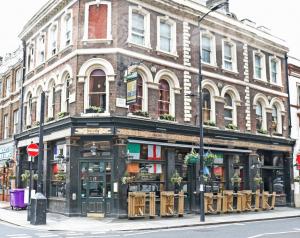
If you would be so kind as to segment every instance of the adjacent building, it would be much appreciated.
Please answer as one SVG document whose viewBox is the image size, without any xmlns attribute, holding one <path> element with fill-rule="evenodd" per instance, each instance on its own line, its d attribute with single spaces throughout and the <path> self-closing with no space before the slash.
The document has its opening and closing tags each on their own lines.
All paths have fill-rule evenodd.
<svg viewBox="0 0 300 238">
<path fill-rule="evenodd" d="M 296 207 L 300 207 L 300 193 L 299 189 L 300 189 L 299 183 L 300 157 L 300 136 L 299 119 L 300 113 L 299 115 L 300 103 L 300 60 L 289 56 L 289 67 L 288 65 L 289 73 L 289 92 L 290 96 L 291 124 L 291 136 L 296 142 L 294 148 L 293 155 L 294 175 L 295 181 L 294 185 L 295 203 Z"/>
<path fill-rule="evenodd" d="M 231 179 L 235 174 L 242 179 L 238 189 L 257 189 L 253 179 L 257 174 L 263 178 L 262 189 L 279 193 L 277 204 L 292 205 L 293 197 L 291 186 L 293 167 L 292 157 L 294 141 L 290 139 L 290 124 L 287 72 L 287 48 L 285 42 L 273 36 L 263 28 L 246 19 L 239 21 L 235 15 L 229 12 L 229 5 L 209 15 L 202 23 L 200 32 L 198 26 L 198 17 L 208 12 L 209 8 L 194 0 L 81 0 L 51 0 L 39 10 L 25 26 L 19 36 L 23 42 L 26 51 L 24 64 L 26 69 L 20 102 L 21 132 L 15 136 L 18 178 L 28 167 L 26 148 L 32 142 L 37 143 L 41 103 L 41 92 L 46 92 L 44 135 L 44 157 L 43 190 L 48 199 L 48 211 L 74 216 L 100 213 L 106 216 L 127 216 L 127 191 L 157 192 L 175 189 L 170 179 L 176 171 L 184 178 L 180 188 L 186 193 L 185 210 L 191 212 L 198 210 L 199 164 L 184 165 L 185 155 L 199 147 L 198 75 L 199 50 L 201 50 L 203 71 L 203 109 L 205 154 L 215 154 L 214 164 L 205 172 L 208 178 L 207 191 L 220 191 L 234 188 Z M 7 121 L 11 123 L 14 112 L 11 108 Z M 9 135 L 14 134 L 11 126 Z M 1 98 L 1 105 L 5 105 Z"/>
<path fill-rule="evenodd" d="M 15 186 L 15 174 L 14 170 L 15 160 L 15 146 L 14 135 L 19 131 L 19 114 L 20 104 L 19 104 L 21 92 L 23 54 L 22 48 L 18 48 L 17 50 L 11 53 L 7 54 L 4 58 L 0 58 L 0 132 L 0 200 L 9 200 L 9 189 Z"/>
</svg>

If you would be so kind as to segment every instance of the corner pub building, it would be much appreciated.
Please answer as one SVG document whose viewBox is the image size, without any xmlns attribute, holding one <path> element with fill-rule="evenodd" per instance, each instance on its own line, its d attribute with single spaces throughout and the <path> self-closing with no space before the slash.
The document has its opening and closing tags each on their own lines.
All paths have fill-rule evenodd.
<svg viewBox="0 0 300 238">
<path fill-rule="evenodd" d="M 291 155 L 293 142 L 289 137 L 289 111 L 286 72 L 286 54 L 288 50 L 283 41 L 234 17 L 227 6 L 220 12 L 212 13 L 203 24 L 199 33 L 197 18 L 210 9 L 194 0 L 142 0 L 91 0 L 50 0 L 25 26 L 20 35 L 26 50 L 25 73 L 22 87 L 23 95 L 21 104 L 22 130 L 15 138 L 17 146 L 18 176 L 27 168 L 26 146 L 32 142 L 37 143 L 40 107 L 40 95 L 42 91 L 46 92 L 44 135 L 43 189 L 48 201 L 48 211 L 73 216 L 95 213 L 111 216 L 123 217 L 127 215 L 127 191 L 152 191 L 159 195 L 160 191 L 174 191 L 174 185 L 169 181 L 176 170 L 184 180 L 180 188 L 186 193 L 185 204 L 186 213 L 199 211 L 199 184 L 198 180 L 199 164 L 185 166 L 183 157 L 193 149 L 197 150 L 199 144 L 197 98 L 191 95 L 197 94 L 198 82 L 198 55 L 201 48 L 203 59 L 203 111 L 205 124 L 204 133 L 205 153 L 210 152 L 217 155 L 210 175 L 212 180 L 207 189 L 218 191 L 232 189 L 231 178 L 237 173 L 242 179 L 239 189 L 254 189 L 253 177 L 259 169 L 264 181 L 263 186 L 266 191 L 273 191 L 276 187 L 281 196 L 277 204 L 292 205 L 291 184 Z M 134 104 L 126 105 L 127 91 L 135 84 L 137 99 Z M 135 177 L 129 185 L 121 183 L 125 176 Z"/>
</svg>

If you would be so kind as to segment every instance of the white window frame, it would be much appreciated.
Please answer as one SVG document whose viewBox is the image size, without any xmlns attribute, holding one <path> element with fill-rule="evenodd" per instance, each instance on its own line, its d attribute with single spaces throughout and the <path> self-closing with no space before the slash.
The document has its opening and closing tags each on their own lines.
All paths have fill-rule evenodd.
<svg viewBox="0 0 300 238">
<path fill-rule="evenodd" d="M 15 73 L 15 91 L 19 90 L 21 88 L 22 74 L 22 68 L 20 68 L 16 70 Z"/>
<path fill-rule="evenodd" d="M 261 103 L 260 104 L 262 108 L 262 125 L 261 129 L 263 130 L 267 130 L 267 112 L 265 102 L 261 100 L 258 100 L 256 104 L 254 110 L 255 108 L 255 116 L 257 116 L 256 111 L 257 103 Z M 257 132 L 260 128 L 256 128 Z"/>
<path fill-rule="evenodd" d="M 150 13 L 144 9 L 140 7 L 132 6 L 129 7 L 128 33 L 128 37 L 127 42 L 133 45 L 141 46 L 147 48 L 151 49 L 150 34 Z M 145 44 L 143 45 L 138 44 L 132 40 L 132 13 L 134 12 L 140 14 L 144 16 L 144 40 Z"/>
<path fill-rule="evenodd" d="M 37 39 L 37 60 L 38 64 L 43 64 L 45 61 L 46 57 L 45 50 L 46 52 L 45 47 L 46 49 L 45 44 L 45 33 L 44 35 L 43 33 L 39 35 Z M 43 54 L 43 58 L 41 58 L 42 52 Z"/>
<path fill-rule="evenodd" d="M 215 36 L 211 33 L 210 32 L 205 30 L 206 31 L 201 31 L 200 36 L 200 43 L 201 57 L 201 61 L 204 65 L 205 64 L 213 66 L 217 66 L 216 55 L 216 49 Z M 202 54 L 202 47 L 203 43 L 202 38 L 204 36 L 210 38 L 210 44 L 211 50 L 210 59 L 210 63 L 203 61 Z"/>
<path fill-rule="evenodd" d="M 19 118 L 19 110 L 15 110 L 13 113 L 13 133 L 16 134 L 18 130 Z"/>
<path fill-rule="evenodd" d="M 273 56 L 269 58 L 269 70 L 270 84 L 281 86 L 282 86 L 282 77 L 281 64 L 281 60 L 275 56 Z M 275 84 L 272 80 L 272 71 L 271 64 L 273 60 L 276 62 L 277 70 L 277 81 Z"/>
<path fill-rule="evenodd" d="M 56 22 L 54 23 L 52 23 L 48 30 L 48 59 L 49 59 L 54 56 L 58 53 L 58 23 Z M 55 43 L 55 48 L 54 45 L 54 41 Z M 54 52 L 55 49 L 55 54 Z"/>
<path fill-rule="evenodd" d="M 61 49 L 63 49 L 73 44 L 73 15 L 71 10 L 69 11 L 68 11 L 62 16 L 61 21 L 61 44 L 60 42 Z M 67 37 L 67 25 L 68 19 L 70 21 L 70 25 L 69 40 Z"/>
<path fill-rule="evenodd" d="M 264 54 L 259 51 L 253 51 L 253 78 L 257 80 L 267 81 L 266 72 L 266 65 L 265 54 Z M 260 58 L 261 56 L 261 78 L 257 77 L 256 72 L 256 62 L 255 57 L 257 54 Z"/>
<path fill-rule="evenodd" d="M 177 56 L 177 50 L 176 33 L 176 22 L 173 20 L 169 19 L 169 17 L 167 16 L 161 17 L 163 16 L 159 16 L 158 18 L 157 16 L 157 46 L 156 50 L 167 54 L 171 54 Z M 161 22 L 163 22 L 171 26 L 171 32 L 170 49 L 170 53 L 169 51 L 165 51 L 161 49 L 160 40 L 160 26 Z"/>
<path fill-rule="evenodd" d="M 3 121 L 4 128 L 3 139 L 7 139 L 9 134 L 9 127 L 8 118 L 8 114 L 4 115 L 3 119 L 4 123 Z"/>
<path fill-rule="evenodd" d="M 274 133 L 281 134 L 283 133 L 282 128 L 282 114 L 280 105 L 279 105 L 275 103 L 274 103 L 271 108 L 272 110 L 272 114 L 273 112 L 273 107 L 275 107 L 277 112 L 277 125 L 276 132 Z"/>
<path fill-rule="evenodd" d="M 226 91 L 224 94 L 224 98 L 225 100 L 225 95 L 228 94 L 231 98 L 232 102 L 232 106 L 226 106 L 226 101 L 224 105 L 224 110 L 227 109 L 231 110 L 232 112 L 232 120 L 231 120 L 233 125 L 237 126 L 237 113 L 236 96 L 230 91 Z M 226 119 L 225 114 L 224 113 L 224 121 L 229 119 Z"/>
<path fill-rule="evenodd" d="M 223 70 L 229 71 L 231 72 L 238 73 L 237 70 L 237 56 L 236 43 L 229 39 L 223 39 L 222 42 L 222 66 Z M 229 69 L 225 68 L 225 45 L 226 43 L 231 45 L 231 55 L 232 69 Z"/>
<path fill-rule="evenodd" d="M 27 50 L 27 64 L 26 62 L 27 73 L 34 69 L 35 65 L 34 66 L 35 52 L 35 44 L 32 42 L 28 45 Z M 30 56 L 30 61 L 28 61 L 28 56 Z"/>
<path fill-rule="evenodd" d="M 85 4 L 85 13 L 84 24 L 84 28 L 83 41 L 96 41 L 101 40 L 99 41 L 108 40 L 112 40 L 112 17 L 111 2 L 107 1 L 97 0 L 95 1 L 89 2 Z M 105 39 L 89 39 L 88 36 L 88 31 L 89 25 L 88 27 L 89 21 L 89 7 L 93 5 L 98 5 L 96 4 L 103 5 L 107 5 L 107 38 Z"/>
<path fill-rule="evenodd" d="M 52 78 L 50 82 L 48 85 L 49 86 L 48 91 L 49 89 L 48 96 L 48 118 L 52 117 L 55 118 L 55 111 L 52 109 L 55 109 L 55 100 L 54 103 L 54 107 L 53 104 L 53 100 L 55 99 L 56 85 L 54 80 Z"/>
<path fill-rule="evenodd" d="M 64 72 L 62 80 L 63 85 L 61 99 L 61 112 L 69 112 L 67 103 L 68 104 L 70 105 L 70 88 L 72 79 L 71 78 L 71 73 L 67 71 L 65 72 Z M 69 75 L 69 98 L 66 97 L 67 90 L 67 75 Z"/>
<path fill-rule="evenodd" d="M 11 79 L 12 78 L 8 77 L 6 79 L 6 97 L 10 96 L 11 92 Z"/>
</svg>

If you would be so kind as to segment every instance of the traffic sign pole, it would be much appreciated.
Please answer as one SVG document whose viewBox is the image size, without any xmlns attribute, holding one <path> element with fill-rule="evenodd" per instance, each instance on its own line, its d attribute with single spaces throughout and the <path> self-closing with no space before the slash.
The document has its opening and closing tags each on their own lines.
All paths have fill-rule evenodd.
<svg viewBox="0 0 300 238">
<path fill-rule="evenodd" d="M 30 168 L 29 171 L 30 175 L 29 180 L 29 191 L 28 198 L 27 213 L 27 221 L 30 221 L 31 219 L 31 212 L 30 214 L 31 206 L 31 198 L 32 182 L 32 168 L 33 158 L 32 156 L 28 156 L 29 160 L 28 158 Z"/>
</svg>

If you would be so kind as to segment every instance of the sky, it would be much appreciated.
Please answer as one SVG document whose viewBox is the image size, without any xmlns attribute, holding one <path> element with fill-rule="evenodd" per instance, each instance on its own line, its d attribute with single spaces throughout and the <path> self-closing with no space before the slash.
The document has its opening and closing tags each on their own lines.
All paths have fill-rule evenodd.
<svg viewBox="0 0 300 238">
<path fill-rule="evenodd" d="M 287 0 L 283 1 L 277 0 L 230 0 L 230 11 L 236 14 L 239 19 L 247 18 L 255 22 L 259 26 L 263 25 L 271 29 L 271 33 L 285 40 L 290 50 L 289 55 L 300 59 L 300 27 L 296 24 L 300 24 L 300 16 L 299 11 L 300 5 L 300 1 L 294 0 Z M 10 1 L 0 0 L 0 30 L 1 34 L 0 41 L 0 55 L 3 55 L 8 52 L 12 51 L 17 48 L 20 43 L 18 36 L 26 22 L 48 1 L 46 0 L 17 0 L 17 6 L 15 1 Z"/>
</svg>

